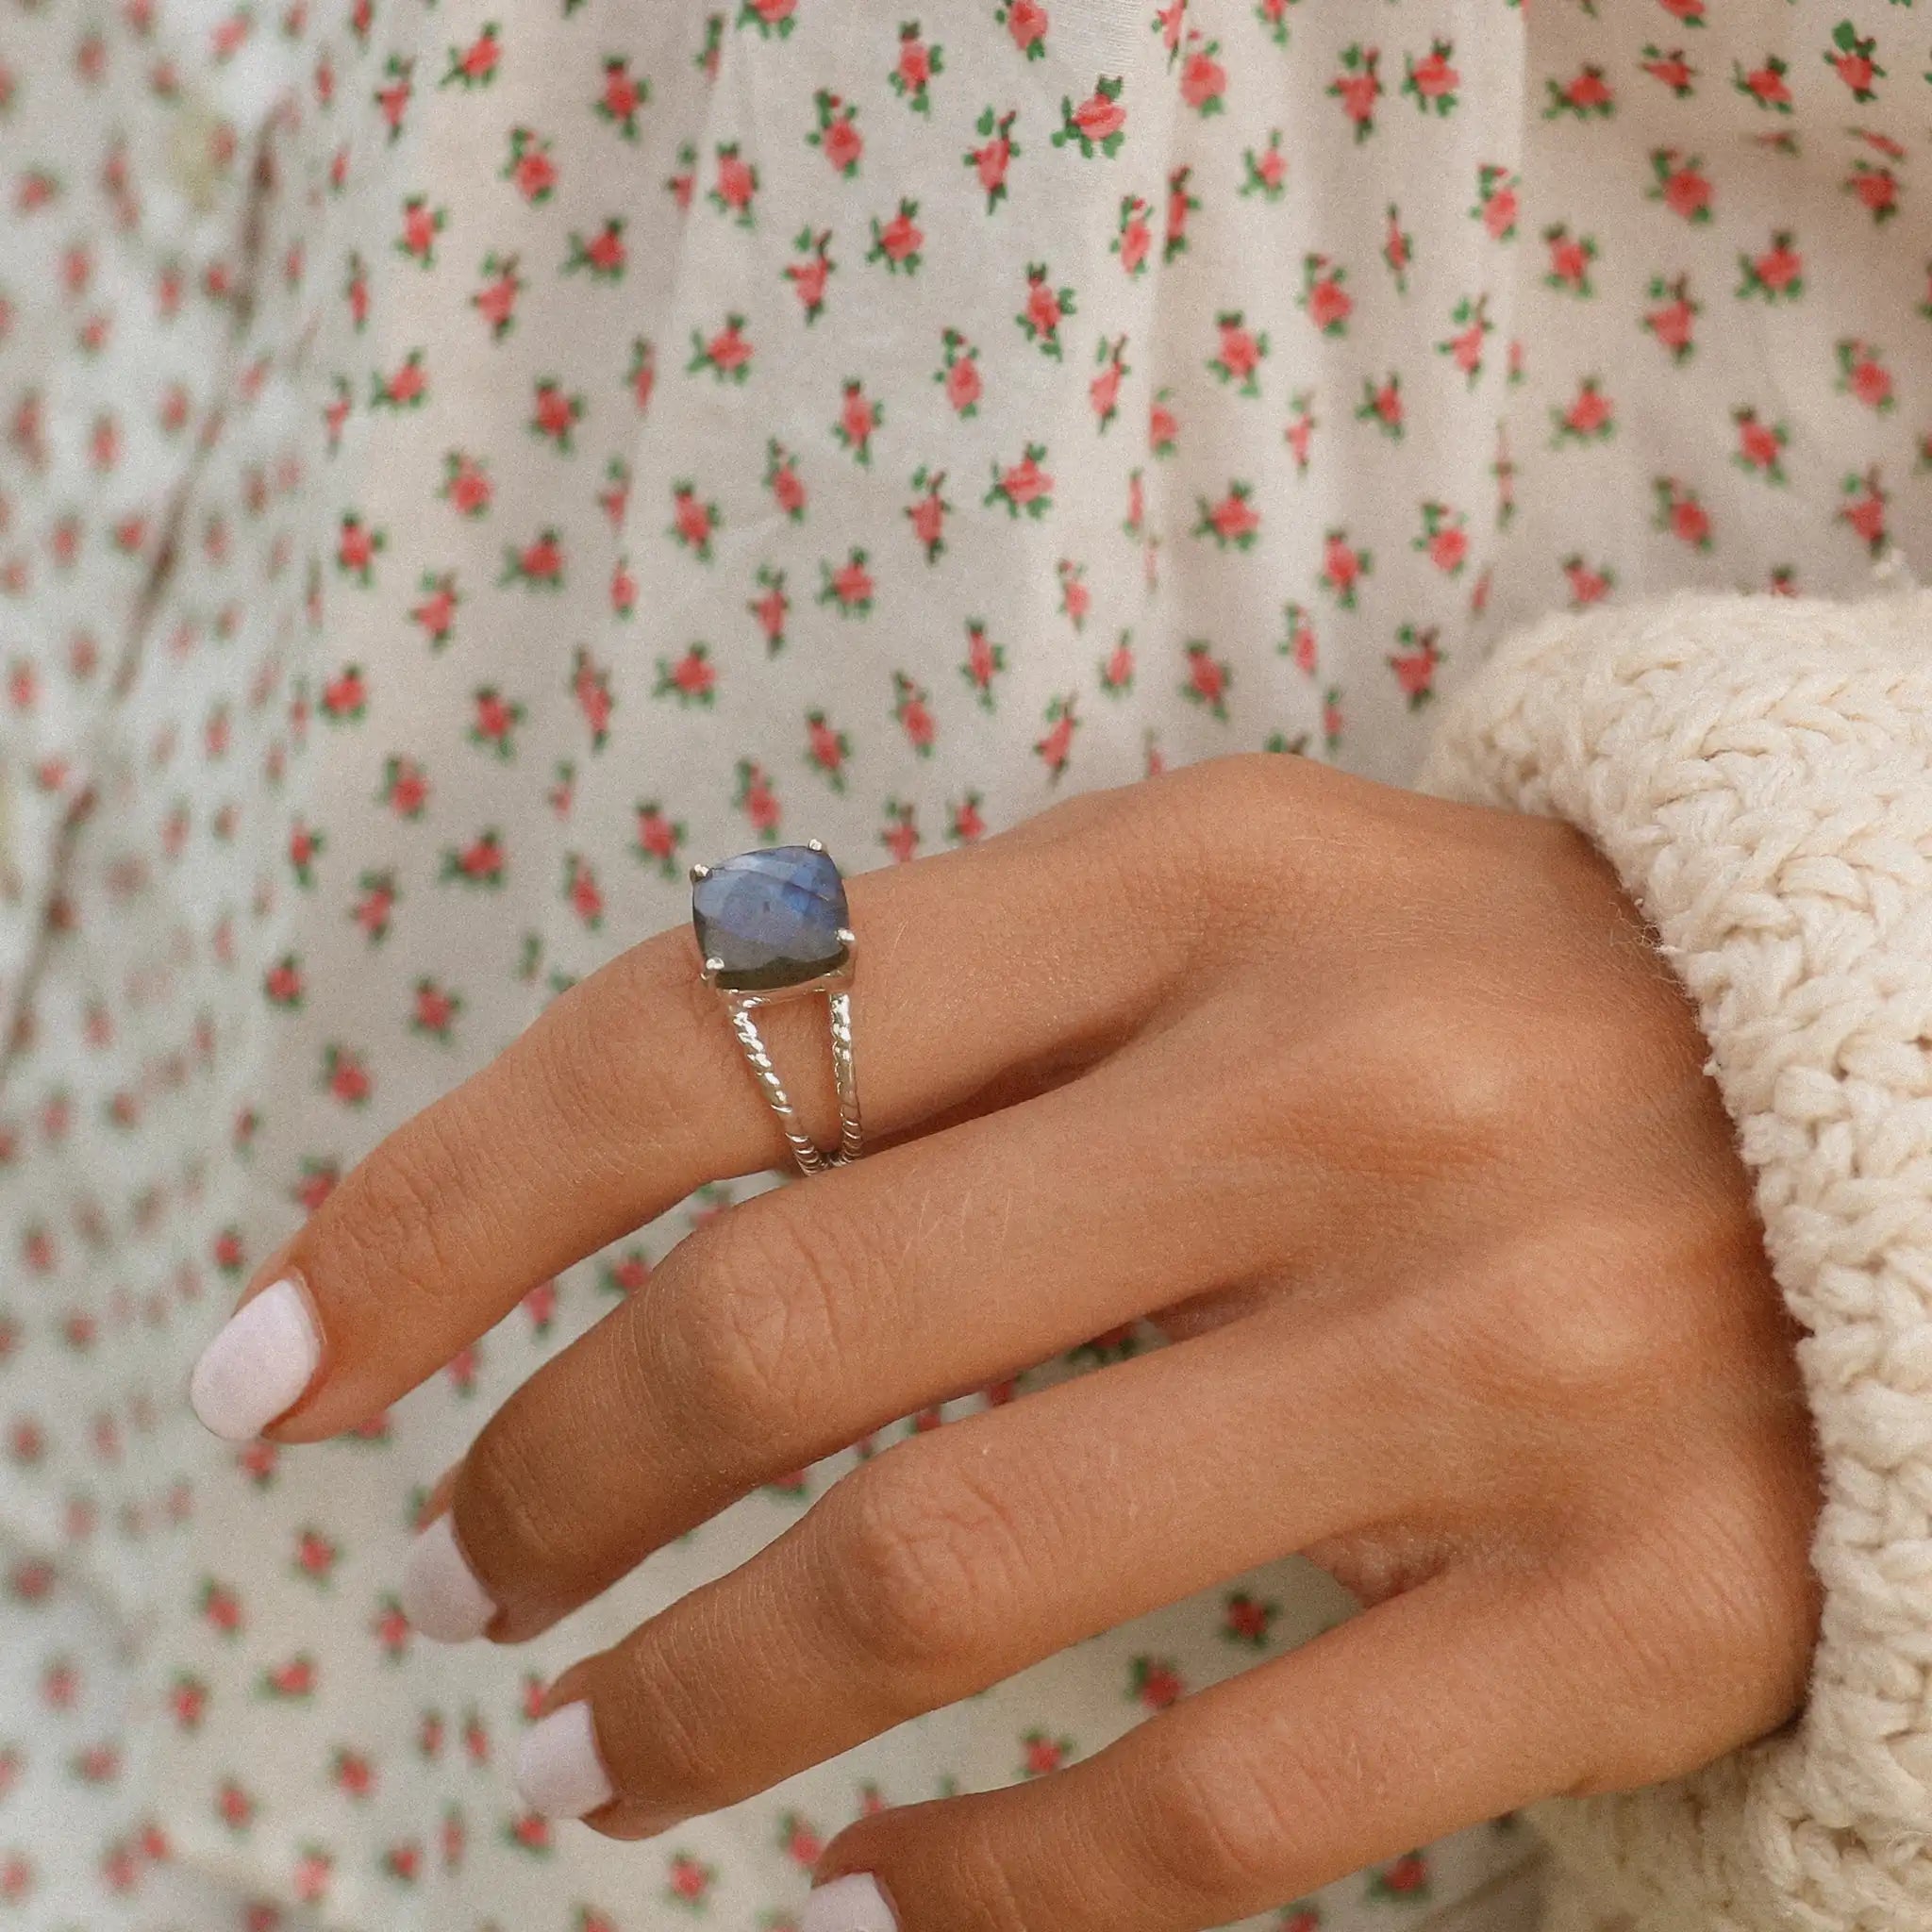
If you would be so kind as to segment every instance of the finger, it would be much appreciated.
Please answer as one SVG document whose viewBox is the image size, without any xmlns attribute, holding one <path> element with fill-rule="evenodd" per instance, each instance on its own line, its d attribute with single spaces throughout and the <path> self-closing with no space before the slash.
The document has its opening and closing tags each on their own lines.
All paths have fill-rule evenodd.
<svg viewBox="0 0 1932 1932">
<path fill-rule="evenodd" d="M 1273 1262 L 1291 1210 L 1292 1176 L 1258 1202 L 1245 1165 L 1204 1157 L 1226 1124 L 1217 1091 L 1154 1098 L 1150 1074 L 1130 1058 L 1051 1094 L 732 1208 L 672 1251 L 647 1287 L 540 1370 L 499 1409 L 470 1450 L 453 1490 L 453 1513 L 415 1545 L 403 1598 L 417 1627 L 437 1638 L 523 1641 L 604 1590 L 641 1559 L 761 1483 L 815 1461 L 895 1419 L 1012 1374 L 1171 1302 L 1179 1282 L 1200 1291 L 1252 1278 Z"/>
<path fill-rule="evenodd" d="M 799 1932 L 1198 1932 L 1279 1906 L 1343 1876 L 1577 1783 L 1583 1773 L 1548 1714 L 1556 1699 L 1589 1698 L 1595 1687 L 1556 1668 L 1553 1619 L 1541 1601 L 1505 1595 L 1497 1580 L 1457 1571 L 1332 1630 L 1299 1650 L 1185 1699 L 1091 1758 L 1031 1784 L 891 1810 L 851 1828 L 827 1849 Z"/>
<path fill-rule="evenodd" d="M 627 1837 L 730 1804 L 924 1711 L 954 1702 L 1098 1631 L 1365 1521 L 1412 1511 L 1434 1469 L 1422 1406 L 1391 1409 L 1389 1359 L 1365 1346 L 1364 1318 L 1338 1306 L 1298 1324 L 1282 1308 L 903 1442 L 838 1483 L 803 1521 L 739 1571 L 680 1601 L 610 1650 L 570 1671 L 552 1693 L 561 1709 L 530 1735 L 525 1793 L 541 1809 L 593 1793 L 599 1766 L 617 1803 L 594 1822 Z"/>
<path fill-rule="evenodd" d="M 246 1303 L 198 1365 L 193 1392 L 204 1420 L 220 1434 L 250 1435 L 276 1419 L 281 1440 L 315 1441 L 375 1414 L 499 1320 L 527 1289 L 663 1211 L 705 1181 L 781 1162 L 787 1148 L 743 1062 L 716 994 L 703 984 L 691 934 L 677 930 L 636 947 L 556 1001 L 505 1055 L 391 1136 L 346 1177 L 310 1222 L 258 1274 Z M 851 919 L 858 937 L 854 1001 L 864 1106 L 874 1133 L 898 1134 L 1024 1068 L 1043 1083 L 1106 1050 L 1175 973 L 1191 940 L 1187 868 L 1157 861 L 1145 799 L 1107 813 L 1088 808 L 1017 838 L 851 881 Z M 833 1118 L 823 1005 L 814 999 L 771 1009 L 769 1036 L 809 1119 Z"/>
</svg>

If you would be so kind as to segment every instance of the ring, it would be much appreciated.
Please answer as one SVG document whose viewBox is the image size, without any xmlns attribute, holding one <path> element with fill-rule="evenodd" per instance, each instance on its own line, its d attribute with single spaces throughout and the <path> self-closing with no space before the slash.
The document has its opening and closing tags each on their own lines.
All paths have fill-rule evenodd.
<svg viewBox="0 0 1932 1932">
<path fill-rule="evenodd" d="M 812 1175 L 858 1159 L 863 1148 L 854 1062 L 850 1000 L 856 947 L 842 875 L 819 840 L 804 845 L 756 849 L 716 864 L 691 867 L 692 918 L 706 982 L 726 999 L 737 1038 L 803 1174 Z M 827 1154 L 805 1131 L 774 1068 L 753 1015 L 759 1007 L 823 992 L 827 996 L 831 1051 L 841 1122 L 839 1149 Z"/>
</svg>

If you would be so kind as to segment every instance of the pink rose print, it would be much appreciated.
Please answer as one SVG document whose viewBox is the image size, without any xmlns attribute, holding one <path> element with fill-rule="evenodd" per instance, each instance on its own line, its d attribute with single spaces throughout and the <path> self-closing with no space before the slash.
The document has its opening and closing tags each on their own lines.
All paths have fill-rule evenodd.
<svg viewBox="0 0 1932 1932">
<path fill-rule="evenodd" d="M 1206 365 L 1223 383 L 1232 385 L 1244 396 L 1259 395 L 1258 368 L 1269 353 L 1269 338 L 1265 332 L 1252 332 L 1245 325 L 1244 311 L 1233 310 L 1217 315 L 1218 350 Z"/>
<path fill-rule="evenodd" d="M 1733 460 L 1748 474 L 1761 476 L 1778 485 L 1790 481 L 1782 460 L 1790 437 L 1784 425 L 1766 423 L 1751 406 L 1742 406 L 1732 412 L 1738 431 L 1738 445 Z"/>
<path fill-rule="evenodd" d="M 1875 80 L 1886 77 L 1887 70 L 1875 63 L 1876 36 L 1860 37 L 1851 20 L 1841 20 L 1834 30 L 1831 49 L 1822 55 L 1825 64 L 1833 69 L 1850 91 L 1854 101 L 1863 104 L 1876 99 Z"/>
<path fill-rule="evenodd" d="M 1787 80 L 1790 65 L 1775 54 L 1768 56 L 1756 67 L 1747 72 L 1740 60 L 1733 63 L 1733 88 L 1759 107 L 1788 115 L 1793 111 L 1793 97 Z"/>
<path fill-rule="evenodd" d="M 860 467 L 869 467 L 872 459 L 872 439 L 884 421 L 883 406 L 868 398 L 860 380 L 848 378 L 843 387 L 841 410 L 832 428 L 832 435 Z"/>
<path fill-rule="evenodd" d="M 1378 70 L 1380 50 L 1355 42 L 1341 55 L 1341 68 L 1327 87 L 1327 93 L 1339 101 L 1357 144 L 1365 141 L 1375 132 L 1375 108 L 1382 92 Z"/>
<path fill-rule="evenodd" d="M 1583 379 L 1574 399 L 1565 408 L 1551 408 L 1556 443 L 1599 441 L 1608 440 L 1615 431 L 1614 405 L 1602 391 L 1599 378 L 1591 376 Z"/>
<path fill-rule="evenodd" d="M 1689 276 L 1681 275 L 1668 281 L 1660 276 L 1652 277 L 1646 291 L 1651 302 L 1657 305 L 1645 312 L 1641 324 L 1676 364 L 1688 361 L 1695 352 L 1694 324 L 1703 308 L 1689 293 Z"/>
<path fill-rule="evenodd" d="M 750 601 L 747 607 L 764 639 L 768 657 L 775 657 L 785 647 L 791 603 L 786 588 L 786 573 L 768 566 L 760 566 L 755 580 L 760 594 Z"/>
<path fill-rule="evenodd" d="M 1365 549 L 1357 549 L 1349 543 L 1345 530 L 1337 529 L 1329 531 L 1324 541 L 1320 575 L 1321 585 L 1333 595 L 1339 607 L 1347 610 L 1355 608 L 1359 581 L 1373 573 L 1373 555 Z"/>
<path fill-rule="evenodd" d="M 943 387 L 948 404 L 960 418 L 970 419 L 975 416 L 984 392 L 983 381 L 978 364 L 978 351 L 956 329 L 948 327 L 942 336 L 942 361 L 933 379 Z"/>
<path fill-rule="evenodd" d="M 815 709 L 807 714 L 807 762 L 825 778 L 835 792 L 843 792 L 846 784 L 845 766 L 851 753 L 849 736 L 831 725 L 824 711 Z"/>
<path fill-rule="evenodd" d="M 1284 606 L 1285 634 L 1277 648 L 1280 654 L 1291 658 L 1304 675 L 1313 676 L 1317 669 L 1319 650 L 1317 635 L 1307 610 L 1297 602 L 1291 600 Z"/>
<path fill-rule="evenodd" d="M 1422 506 L 1423 531 L 1413 541 L 1414 548 L 1424 553 L 1434 566 L 1447 575 L 1459 575 L 1467 561 L 1470 546 L 1462 514 L 1441 503 L 1429 502 Z"/>
<path fill-rule="evenodd" d="M 1567 113 L 1577 120 L 1611 118 L 1616 108 L 1614 92 L 1602 66 L 1595 63 L 1585 63 L 1574 77 L 1564 82 L 1550 77 L 1545 83 L 1547 101 L 1544 117 L 1552 120 Z"/>
<path fill-rule="evenodd" d="M 1672 212 L 1693 224 L 1710 221 L 1713 188 L 1700 156 L 1685 158 L 1675 149 L 1659 149 L 1651 154 L 1651 165 L 1654 180 L 1648 198 L 1659 201 Z"/>
<path fill-rule="evenodd" d="M 814 232 L 807 228 L 794 240 L 794 251 L 805 258 L 787 265 L 784 272 L 803 308 L 807 324 L 814 323 L 824 308 L 827 283 L 835 266 L 829 254 L 830 231 Z"/>
<path fill-rule="evenodd" d="M 1049 24 L 1046 8 L 1038 0 L 1002 0 L 992 12 L 995 21 L 1006 26 L 1014 45 L 1030 59 L 1044 58 Z"/>
<path fill-rule="evenodd" d="M 1057 783 L 1066 770 L 1078 724 L 1074 696 L 1070 693 L 1051 699 L 1044 713 L 1045 732 L 1033 748 L 1045 766 L 1050 783 Z"/>
<path fill-rule="evenodd" d="M 1138 277 L 1145 272 L 1152 254 L 1154 235 L 1148 217 L 1148 204 L 1141 196 L 1126 196 L 1120 204 L 1117 230 L 1110 251 L 1118 256 L 1126 274 Z"/>
<path fill-rule="evenodd" d="M 1838 390 L 1866 407 L 1879 412 L 1890 411 L 1896 405 L 1892 376 L 1884 364 L 1881 352 L 1861 341 L 1847 338 L 1837 344 L 1836 355 L 1840 373 Z"/>
<path fill-rule="evenodd" d="M 1283 132 L 1277 128 L 1271 130 L 1266 146 L 1259 151 L 1250 147 L 1243 150 L 1243 181 L 1240 192 L 1242 197 L 1258 196 L 1269 204 L 1278 203 L 1286 193 L 1290 163 L 1283 148 Z"/>
<path fill-rule="evenodd" d="M 471 296 L 471 303 L 489 326 L 492 340 L 501 341 L 514 327 L 516 306 L 525 285 L 517 270 L 517 257 L 500 256 L 493 251 L 485 257 L 482 266 L 483 285 Z"/>
<path fill-rule="evenodd" d="M 1361 400 L 1355 412 L 1356 420 L 1372 424 L 1393 441 L 1401 441 L 1406 432 L 1406 415 L 1402 398 L 1400 373 L 1391 372 L 1380 382 L 1364 377 Z"/>
<path fill-rule="evenodd" d="M 1389 657 L 1388 662 L 1396 676 L 1397 685 L 1411 711 L 1419 708 L 1434 697 L 1436 674 L 1443 658 L 1437 642 L 1439 633 L 1435 626 L 1424 628 L 1407 623 L 1398 628 L 1397 641 L 1404 648 Z"/>
<path fill-rule="evenodd" d="M 898 55 L 888 78 L 891 89 L 915 113 L 929 114 L 931 103 L 930 88 L 932 80 L 944 72 L 943 47 L 928 43 L 924 38 L 918 21 L 900 25 Z"/>
<path fill-rule="evenodd" d="M 992 466 L 993 482 L 984 500 L 988 508 L 1003 503 L 1012 517 L 1024 513 L 1038 520 L 1051 511 L 1054 478 L 1042 467 L 1048 453 L 1044 444 L 1028 444 L 1020 462 L 1007 467 L 995 461 Z"/>
<path fill-rule="evenodd" d="M 425 268 L 435 267 L 435 240 L 446 225 L 446 208 L 431 207 L 425 195 L 408 196 L 403 205 L 403 219 L 395 245 L 399 254 Z"/>
<path fill-rule="evenodd" d="M 1690 97 L 1694 92 L 1696 73 L 1681 49 L 1663 51 L 1652 44 L 1646 44 L 1642 51 L 1641 70 L 1657 80 L 1679 100 Z M 1700 25 L 1700 21 L 1693 17 L 1690 24 Z"/>
<path fill-rule="evenodd" d="M 911 487 L 917 494 L 905 512 L 928 564 L 936 563 L 945 552 L 945 521 L 953 506 L 941 494 L 946 473 L 921 466 L 911 478 Z"/>
<path fill-rule="evenodd" d="M 1890 541 L 1887 519 L 1889 494 L 1881 486 L 1878 470 L 1874 467 L 1861 475 L 1846 476 L 1841 489 L 1844 500 L 1836 515 L 1864 543 L 1870 556 L 1875 559 L 1885 553 Z"/>
<path fill-rule="evenodd" d="M 508 158 L 500 175 L 511 183 L 529 205 L 540 206 L 549 201 L 558 181 L 558 169 L 552 157 L 551 144 L 523 125 L 510 129 Z"/>
<path fill-rule="evenodd" d="M 994 709 L 993 679 L 1007 668 L 1005 648 L 990 639 L 987 625 L 974 619 L 966 625 L 968 653 L 960 671 L 981 708 L 990 712 Z"/>
<path fill-rule="evenodd" d="M 488 87 L 494 81 L 501 60 L 501 29 L 497 23 L 492 22 L 486 25 L 475 41 L 465 47 L 451 46 L 448 50 L 448 64 L 440 84 L 444 87 L 458 85 L 467 90 Z"/>
<path fill-rule="evenodd" d="M 1803 258 L 1795 248 L 1793 233 L 1784 229 L 1774 235 L 1770 247 L 1758 256 L 1740 256 L 1742 279 L 1738 294 L 1760 296 L 1768 302 L 1799 299 L 1805 289 Z"/>
<path fill-rule="evenodd" d="M 1126 111 L 1121 101 L 1124 78 L 1100 76 L 1091 94 L 1076 106 L 1070 95 L 1062 95 L 1061 126 L 1051 138 L 1055 147 L 1076 146 L 1084 158 L 1091 159 L 1097 155 L 1112 159 L 1125 140 Z"/>
<path fill-rule="evenodd" d="M 1011 131 L 1019 116 L 1016 109 L 997 116 L 994 108 L 989 104 L 974 125 L 982 144 L 966 150 L 963 162 L 974 172 L 987 197 L 987 212 L 991 215 L 1008 196 L 1010 164 L 1024 153 Z"/>
<path fill-rule="evenodd" d="M 715 701 L 716 671 L 710 660 L 708 646 L 702 642 L 692 642 L 676 660 L 659 658 L 654 696 L 675 698 L 681 706 L 694 703 L 708 706 Z"/>
<path fill-rule="evenodd" d="M 674 520 L 668 534 L 700 562 L 709 563 L 713 557 L 713 540 L 723 521 L 716 502 L 700 499 L 695 483 L 681 481 L 673 485 Z"/>
<path fill-rule="evenodd" d="M 1197 497 L 1198 519 L 1193 531 L 1194 536 L 1212 539 L 1219 549 L 1245 550 L 1253 546 L 1260 528 L 1260 517 L 1253 504 L 1253 488 L 1248 483 L 1233 482 L 1224 495 L 1211 504 L 1206 496 Z"/>
<path fill-rule="evenodd" d="M 1224 723 L 1228 716 L 1226 698 L 1233 680 L 1233 674 L 1227 662 L 1213 657 L 1210 643 L 1196 640 L 1184 647 L 1186 673 L 1179 687 L 1180 694 L 1189 702 L 1202 707 L 1217 719 Z"/>
<path fill-rule="evenodd" d="M 1218 57 L 1221 50 L 1219 41 L 1208 41 L 1204 46 L 1200 33 L 1191 29 L 1187 37 L 1187 50 L 1181 61 L 1180 91 L 1183 102 L 1204 119 L 1223 113 L 1228 82 L 1227 70 Z"/>
<path fill-rule="evenodd" d="M 828 90 L 820 89 L 813 97 L 818 125 L 805 137 L 808 144 L 818 148 L 836 173 L 847 180 L 858 176 L 864 153 L 864 140 L 858 126 L 858 108 Z"/>
<path fill-rule="evenodd" d="M 763 37 L 784 39 L 791 35 L 796 23 L 798 0 L 742 0 L 737 22 L 741 28 L 753 27 Z"/>
<path fill-rule="evenodd" d="M 696 329 L 691 332 L 691 354 L 686 372 L 691 374 L 709 373 L 719 380 L 741 384 L 749 378 L 756 351 L 745 333 L 747 318 L 740 312 L 726 316 L 724 325 L 708 335 Z"/>
<path fill-rule="evenodd" d="M 1654 486 L 1656 503 L 1655 526 L 1695 551 L 1708 551 L 1713 545 L 1711 520 L 1693 490 L 1687 489 L 1675 478 L 1657 478 Z"/>
<path fill-rule="evenodd" d="M 843 565 L 835 566 L 827 560 L 821 563 L 822 583 L 818 603 L 832 607 L 841 616 L 862 618 L 871 612 L 876 584 L 868 567 L 868 557 L 865 549 L 854 547 Z"/>
<path fill-rule="evenodd" d="M 1567 583 L 1569 608 L 1574 610 L 1582 609 L 1607 599 L 1615 587 L 1615 574 L 1604 568 L 1593 568 L 1579 555 L 1573 555 L 1560 566 Z"/>
<path fill-rule="evenodd" d="M 611 217 L 588 241 L 574 229 L 569 238 L 569 248 L 564 273 L 585 272 L 594 280 L 611 282 L 622 280 L 627 266 L 627 252 L 623 239 L 625 224 L 622 217 Z"/>
<path fill-rule="evenodd" d="M 774 439 L 768 442 L 766 470 L 763 480 L 776 506 L 792 524 L 803 523 L 808 503 L 808 492 L 797 468 L 796 458 Z"/>
<path fill-rule="evenodd" d="M 916 221 L 920 204 L 914 199 L 901 198 L 895 215 L 884 222 L 875 216 L 872 223 L 873 243 L 866 259 L 884 266 L 890 274 L 914 275 L 924 262 L 924 233 Z"/>
<path fill-rule="evenodd" d="M 1414 99 L 1420 110 L 1425 114 L 1432 111 L 1440 117 L 1448 117 L 1458 104 L 1459 73 L 1452 63 L 1453 42 L 1435 38 L 1429 53 L 1419 61 L 1411 57 L 1406 58 L 1403 95 Z"/>
<path fill-rule="evenodd" d="M 759 171 L 742 158 L 740 142 L 719 144 L 715 151 L 715 169 L 713 182 L 706 196 L 713 207 L 743 227 L 750 228 L 756 225 L 755 205 L 760 183 Z"/>
<path fill-rule="evenodd" d="M 1345 334 L 1355 303 L 1343 286 L 1347 278 L 1346 269 L 1333 265 L 1325 256 L 1310 253 L 1304 258 L 1303 293 L 1297 300 L 1316 328 L 1324 335 L 1338 337 Z"/>
<path fill-rule="evenodd" d="M 1099 372 L 1089 384 L 1089 399 L 1100 431 L 1103 435 L 1118 416 L 1121 386 L 1131 371 L 1125 359 L 1126 337 L 1123 336 L 1111 342 L 1102 339 L 1095 355 Z"/>
<path fill-rule="evenodd" d="M 1075 292 L 1069 287 L 1053 288 L 1048 267 L 1041 262 L 1027 266 L 1025 304 L 1015 319 L 1024 335 L 1046 356 L 1056 360 L 1061 359 L 1062 350 L 1058 330 L 1062 322 L 1076 313 Z"/>
<path fill-rule="evenodd" d="M 650 98 L 649 80 L 631 75 L 628 56 L 609 56 L 605 58 L 603 84 L 594 103 L 594 111 L 628 141 L 635 142 L 639 136 L 639 115 Z"/>
</svg>

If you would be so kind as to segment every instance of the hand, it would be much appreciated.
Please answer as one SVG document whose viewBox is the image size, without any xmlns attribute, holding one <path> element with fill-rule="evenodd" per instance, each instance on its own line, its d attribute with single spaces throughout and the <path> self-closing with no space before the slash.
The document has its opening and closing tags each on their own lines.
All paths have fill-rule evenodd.
<svg viewBox="0 0 1932 1932">
<path fill-rule="evenodd" d="M 1279 757 L 1234 759 L 1069 804 L 985 846 L 854 880 L 857 1039 L 874 1156 L 730 1208 L 672 1251 L 642 1291 L 529 1378 L 445 1481 L 411 1564 L 409 1601 L 433 1634 L 526 1640 L 745 1492 L 906 1414 L 1154 1312 L 1174 1344 L 905 1441 L 858 1468 L 763 1553 L 564 1674 L 520 1769 L 531 1802 L 629 1838 L 724 1806 L 1105 1628 L 1297 1550 L 1332 1571 L 1370 1609 L 1307 1645 L 1188 1699 L 1052 1778 L 868 1818 L 830 1845 L 819 1875 L 875 1874 L 904 1932 L 1187 1932 L 1264 1908 L 1402 1849 L 1548 1794 L 1630 1787 L 1687 1772 L 1783 1723 L 1799 1705 L 1818 1607 L 1807 1559 L 1818 1484 L 1790 1332 L 1695 1019 L 1606 863 L 1559 823 L 1452 805 Z M 375 1414 L 503 1316 L 531 1286 L 668 1208 L 701 1182 L 777 1163 L 785 1151 L 684 931 L 641 944 L 564 996 L 500 1059 L 379 1145 L 258 1276 L 249 1312 L 211 1348 L 196 1393 L 217 1424 L 311 1441 Z M 819 1009 L 773 1012 L 773 1047 L 818 1124 L 833 1117 Z"/>
</svg>

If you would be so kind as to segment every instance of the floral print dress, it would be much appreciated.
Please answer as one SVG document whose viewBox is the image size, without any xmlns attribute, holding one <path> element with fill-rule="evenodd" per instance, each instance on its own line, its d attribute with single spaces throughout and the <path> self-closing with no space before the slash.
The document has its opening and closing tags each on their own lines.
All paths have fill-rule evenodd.
<svg viewBox="0 0 1932 1932">
<path fill-rule="evenodd" d="M 545 1675 L 764 1542 L 886 1436 L 753 1496 L 525 1653 L 434 1651 L 411 1639 L 393 1592 L 413 1506 L 497 1401 L 735 1190 L 724 1186 L 558 1282 L 355 1440 L 297 1454 L 213 1444 L 187 1415 L 184 1373 L 249 1268 L 376 1138 L 501 1049 L 558 989 L 685 910 L 684 867 L 758 841 L 821 836 L 851 870 L 977 839 L 1072 791 L 1224 751 L 1275 749 L 1401 782 L 1418 764 L 1433 705 L 1510 623 L 1685 584 L 1849 593 L 1888 553 L 1926 550 L 1932 325 L 1931 19 L 1889 0 L 0 0 L 0 1927 L 181 1932 L 629 1932 L 693 1922 L 783 1932 L 821 1841 L 862 1808 L 1050 1771 L 1179 1696 L 1326 1626 L 1346 1604 L 1301 1565 L 1231 1581 L 657 1844 L 625 1848 L 519 1814 L 504 1768 Z M 1284 1929 L 1412 1924 L 1524 1856 L 1524 1834 L 1500 1824 L 1283 1905 Z M 1117 1334 L 1041 1374 L 1106 1362 L 1139 1342 Z"/>
</svg>

